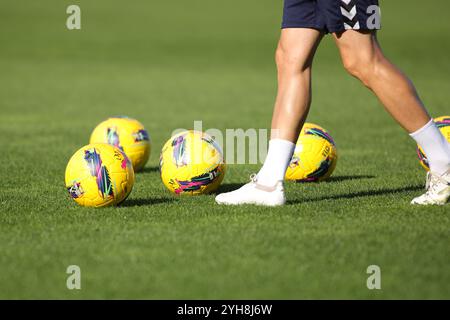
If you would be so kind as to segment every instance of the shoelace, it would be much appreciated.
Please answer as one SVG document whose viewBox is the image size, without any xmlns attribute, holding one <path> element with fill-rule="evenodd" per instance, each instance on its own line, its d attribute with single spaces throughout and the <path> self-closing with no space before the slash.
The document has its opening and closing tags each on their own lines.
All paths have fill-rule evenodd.
<svg viewBox="0 0 450 320">
<path fill-rule="evenodd" d="M 426 186 L 426 190 L 427 190 L 426 194 L 437 193 L 439 190 L 437 188 L 440 182 L 441 183 L 445 185 L 448 185 L 449 183 L 444 179 L 440 176 L 435 175 L 430 172 L 428 172 L 427 175 Z"/>
<path fill-rule="evenodd" d="M 250 175 L 250 178 L 251 182 L 256 183 L 257 181 L 257 174 L 254 173 Z"/>
</svg>

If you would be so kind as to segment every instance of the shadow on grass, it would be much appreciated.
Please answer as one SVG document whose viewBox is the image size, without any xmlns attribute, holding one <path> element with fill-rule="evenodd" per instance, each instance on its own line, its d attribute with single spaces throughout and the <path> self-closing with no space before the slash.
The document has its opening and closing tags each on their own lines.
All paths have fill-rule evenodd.
<svg viewBox="0 0 450 320">
<path fill-rule="evenodd" d="M 150 167 L 145 167 L 140 171 L 135 173 L 138 173 L 136 174 L 143 173 L 148 173 L 159 172 L 159 167 L 157 166 L 152 166 Z"/>
<path fill-rule="evenodd" d="M 373 179 L 377 176 L 371 175 L 354 175 L 352 176 L 348 175 L 345 175 L 341 176 L 333 176 L 322 182 L 328 183 L 339 182 L 350 180 L 356 180 L 369 179 Z"/>
<path fill-rule="evenodd" d="M 350 180 L 371 179 L 375 178 L 375 176 L 371 175 L 355 175 L 351 176 L 339 176 L 331 177 L 328 179 L 324 181 L 320 182 L 298 182 L 299 184 L 303 183 L 307 184 L 312 183 L 329 183 L 345 181 Z M 226 183 L 221 185 L 217 191 L 213 192 L 213 194 L 218 194 L 232 191 L 237 189 L 244 185 L 244 183 Z"/>
<path fill-rule="evenodd" d="M 333 200 L 352 199 L 359 198 L 372 197 L 392 194 L 396 194 L 406 192 L 423 190 L 425 188 L 422 186 L 409 186 L 409 187 L 386 189 L 374 190 L 356 192 L 343 194 L 338 195 L 324 196 L 313 198 L 307 198 L 287 201 L 287 204 L 290 205 L 305 203 L 316 202 L 328 200 Z"/>
<path fill-rule="evenodd" d="M 175 201 L 176 199 L 175 198 L 167 197 L 163 198 L 159 197 L 160 198 L 146 198 L 128 199 L 121 204 L 120 207 L 134 207 L 147 206 L 159 204 L 167 204 Z"/>
<path fill-rule="evenodd" d="M 210 194 L 217 194 L 229 192 L 238 189 L 244 185 L 244 183 L 227 183 L 223 184 L 215 191 Z"/>
</svg>

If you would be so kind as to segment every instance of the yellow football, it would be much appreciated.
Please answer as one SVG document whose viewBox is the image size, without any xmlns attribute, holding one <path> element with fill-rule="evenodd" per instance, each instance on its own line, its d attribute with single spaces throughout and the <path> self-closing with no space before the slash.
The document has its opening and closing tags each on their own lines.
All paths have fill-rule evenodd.
<svg viewBox="0 0 450 320">
<path fill-rule="evenodd" d="M 148 133 L 139 121 L 126 117 L 112 117 L 100 123 L 93 131 L 90 138 L 90 143 L 107 143 L 117 147 L 124 151 L 130 160 L 133 166 L 135 172 L 142 170 L 149 158 L 151 149 L 150 138 Z"/>
<path fill-rule="evenodd" d="M 286 172 L 286 179 L 305 182 L 314 181 L 321 181 L 330 177 L 336 166 L 338 156 L 336 146 L 334 141 L 328 132 L 323 128 L 317 125 L 310 123 L 305 123 L 297 141 L 294 153 L 289 166 Z"/>
<path fill-rule="evenodd" d="M 90 144 L 81 148 L 72 156 L 67 165 L 65 173 L 65 182 L 67 190 L 71 198 L 75 200 L 80 206 L 95 207 L 100 207 L 120 204 L 129 196 L 134 184 L 134 172 L 131 163 L 125 154 L 119 148 L 106 144 Z"/>
<path fill-rule="evenodd" d="M 442 116 L 434 119 L 434 121 L 441 132 L 449 143 L 450 143 L 450 116 Z M 429 171 L 429 165 L 427 157 L 422 148 L 418 145 L 417 148 L 417 153 L 419 160 L 420 163 L 425 170 Z"/>
<path fill-rule="evenodd" d="M 224 177 L 226 168 L 222 151 L 213 138 L 205 133 L 191 130 L 182 132 L 170 138 L 165 144 L 162 150 L 160 158 L 160 171 L 162 180 L 165 186 L 173 193 L 180 195 L 194 195 L 210 193 L 214 191 L 218 188 Z"/>
</svg>

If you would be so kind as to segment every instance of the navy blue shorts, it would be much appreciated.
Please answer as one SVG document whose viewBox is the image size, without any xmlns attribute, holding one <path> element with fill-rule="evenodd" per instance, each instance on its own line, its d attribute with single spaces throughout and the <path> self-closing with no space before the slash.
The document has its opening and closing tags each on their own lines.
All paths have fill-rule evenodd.
<svg viewBox="0 0 450 320">
<path fill-rule="evenodd" d="M 349 29 L 356 30 L 371 30 L 380 29 L 380 10 L 378 4 L 378 0 L 284 0 L 284 8 L 282 28 L 312 28 L 320 30 L 327 33 L 338 33 Z"/>
</svg>

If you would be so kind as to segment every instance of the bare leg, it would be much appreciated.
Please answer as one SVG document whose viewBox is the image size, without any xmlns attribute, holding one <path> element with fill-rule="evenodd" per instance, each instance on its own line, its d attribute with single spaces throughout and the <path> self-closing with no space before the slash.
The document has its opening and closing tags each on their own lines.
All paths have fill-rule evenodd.
<svg viewBox="0 0 450 320">
<path fill-rule="evenodd" d="M 414 132 L 426 125 L 430 121 L 430 117 L 423 105 L 411 81 L 396 67 L 385 57 L 376 38 L 375 32 L 361 32 L 349 30 L 341 34 L 334 35 L 335 41 L 339 49 L 344 66 L 349 73 L 359 79 L 370 89 L 374 92 L 386 109 L 401 126 L 410 133 Z"/>
<path fill-rule="evenodd" d="M 220 194 L 216 197 L 216 202 L 220 204 L 256 204 L 270 206 L 275 206 L 284 204 L 286 200 L 284 192 L 283 183 L 286 169 L 291 159 L 299 133 L 307 116 L 311 101 L 311 70 L 313 57 L 323 35 L 318 30 L 297 28 L 299 29 L 283 29 L 276 55 L 276 59 L 278 70 L 278 92 L 273 115 L 271 137 L 267 157 L 261 169 L 251 182 L 232 192 Z"/>
<path fill-rule="evenodd" d="M 411 204 L 428 205 L 445 204 L 450 197 L 450 146 L 436 126 L 432 121 L 410 80 L 384 56 L 377 40 L 375 32 L 361 32 L 350 30 L 338 35 L 334 35 L 335 41 L 340 51 L 343 63 L 348 72 L 359 79 L 370 89 L 374 92 L 386 109 L 399 124 L 421 145 L 427 156 L 430 168 L 430 173 L 427 177 L 428 181 L 428 189 L 426 193 L 412 200 Z"/>
<path fill-rule="evenodd" d="M 311 71 L 314 54 L 323 36 L 319 31 L 312 29 L 283 29 L 276 54 L 276 60 L 278 71 L 278 91 L 272 121 L 272 128 L 271 139 L 281 139 L 296 142 L 300 131 L 307 116 L 311 102 Z"/>
</svg>

